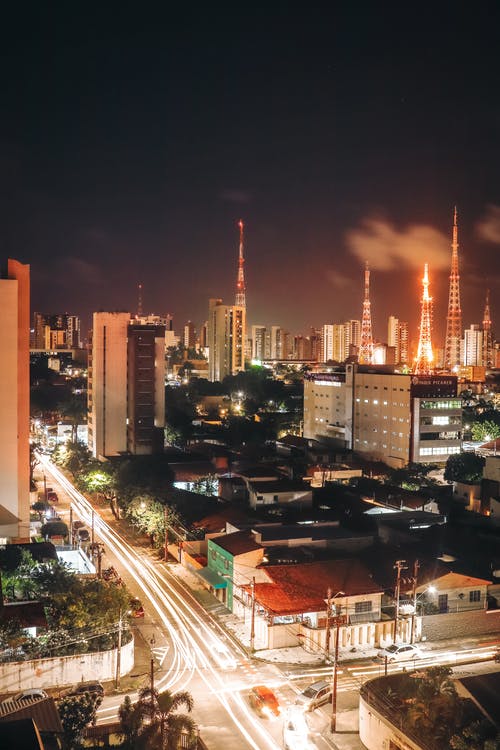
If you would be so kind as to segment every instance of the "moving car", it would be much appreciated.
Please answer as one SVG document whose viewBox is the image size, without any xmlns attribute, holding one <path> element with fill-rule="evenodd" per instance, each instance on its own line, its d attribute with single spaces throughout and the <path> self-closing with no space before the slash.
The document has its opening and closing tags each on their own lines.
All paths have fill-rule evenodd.
<svg viewBox="0 0 500 750">
<path fill-rule="evenodd" d="M 46 691 L 40 688 L 33 688 L 31 689 L 26 689 L 14 695 L 9 697 L 2 702 L 2 704 L 12 701 L 20 702 L 27 701 L 33 699 L 44 699 L 49 697 Z"/>
<path fill-rule="evenodd" d="M 329 702 L 332 698 L 332 683 L 323 680 L 312 684 L 303 690 L 296 698 L 296 705 L 301 705 L 305 711 L 311 711 L 321 705 Z"/>
<path fill-rule="evenodd" d="M 286 711 L 283 727 L 283 742 L 284 750 L 312 750 L 316 747 L 309 739 L 309 728 L 303 710 L 298 706 L 289 706 Z"/>
<path fill-rule="evenodd" d="M 267 686 L 256 686 L 249 691 L 249 702 L 260 717 L 265 718 L 270 718 L 272 714 L 276 716 L 280 715 L 280 709 L 278 700 L 272 691 Z"/>
<path fill-rule="evenodd" d="M 145 615 L 143 606 L 140 600 L 134 597 L 130 599 L 130 613 L 133 618 L 141 618 Z"/>
<path fill-rule="evenodd" d="M 393 644 L 381 650 L 377 654 L 377 658 L 384 661 L 387 657 L 388 662 L 397 662 L 424 658 L 421 649 L 417 646 L 413 644 Z"/>
<path fill-rule="evenodd" d="M 64 697 L 80 696 L 88 693 L 94 696 L 104 696 L 104 686 L 98 681 L 82 681 L 68 690 L 64 691 L 61 695 Z"/>
</svg>

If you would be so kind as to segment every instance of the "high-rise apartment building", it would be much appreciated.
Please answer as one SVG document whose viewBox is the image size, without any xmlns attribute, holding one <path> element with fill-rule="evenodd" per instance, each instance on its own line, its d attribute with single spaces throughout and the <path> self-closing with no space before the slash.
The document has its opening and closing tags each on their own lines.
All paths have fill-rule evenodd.
<svg viewBox="0 0 500 750">
<path fill-rule="evenodd" d="M 330 361 L 334 359 L 333 352 L 333 333 L 334 325 L 330 324 L 326 324 L 322 326 L 321 333 L 321 361 L 326 362 Z"/>
<path fill-rule="evenodd" d="M 284 330 L 279 326 L 273 325 L 275 326 L 271 326 L 270 341 L 270 358 L 279 360 L 285 358 L 284 351 Z"/>
<path fill-rule="evenodd" d="M 88 445 L 94 457 L 124 454 L 148 454 L 161 451 L 163 446 L 163 430 L 165 422 L 164 389 L 165 355 L 165 327 L 131 320 L 128 312 L 110 313 L 94 313 L 89 356 L 88 411 Z"/>
<path fill-rule="evenodd" d="M 266 326 L 260 325 L 253 325 L 251 329 L 251 336 L 252 342 L 251 357 L 252 359 L 261 361 L 265 359 L 269 358 L 269 344 L 267 334 Z"/>
<path fill-rule="evenodd" d="M 221 299 L 209 299 L 209 316 L 207 326 L 209 357 L 209 381 L 222 381 L 226 376 L 235 374 L 244 370 L 245 359 L 246 321 L 245 307 L 224 305 Z"/>
<path fill-rule="evenodd" d="M 0 330 L 0 459 L 0 543 L 17 540 L 25 542 L 30 540 L 29 510 L 30 506 L 29 415 L 29 346 L 30 324 L 30 270 L 28 266 L 10 258 L 5 269 L 0 274 L 0 308 L 2 319 Z"/>
<path fill-rule="evenodd" d="M 196 344 L 196 333 L 194 324 L 192 321 L 188 321 L 184 327 L 183 345 L 186 349 L 195 348 Z"/>
<path fill-rule="evenodd" d="M 33 318 L 33 334 L 31 344 L 31 348 L 49 351 L 64 349 L 72 349 L 81 348 L 80 329 L 80 319 L 76 316 L 65 314 L 46 314 L 35 312 Z"/>
<path fill-rule="evenodd" d="M 483 366 L 483 331 L 480 325 L 475 324 L 471 324 L 470 328 L 464 330 L 463 350 L 463 364 L 466 366 Z"/>
<path fill-rule="evenodd" d="M 395 353 L 395 364 L 405 364 L 409 362 L 409 340 L 408 323 L 401 321 L 395 316 L 389 316 L 388 321 L 388 340 L 387 342 L 389 347 L 394 347 Z"/>
</svg>

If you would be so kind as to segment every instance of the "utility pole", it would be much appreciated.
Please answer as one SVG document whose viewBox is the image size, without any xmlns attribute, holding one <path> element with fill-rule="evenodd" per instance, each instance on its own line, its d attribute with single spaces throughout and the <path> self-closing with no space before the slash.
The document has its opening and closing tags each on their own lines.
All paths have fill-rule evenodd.
<svg viewBox="0 0 500 750">
<path fill-rule="evenodd" d="M 332 624 L 334 624 L 336 628 L 335 639 L 334 662 L 333 671 L 332 696 L 332 708 L 331 725 L 330 729 L 331 733 L 336 732 L 337 710 L 337 692 L 338 670 L 339 635 L 340 627 L 347 624 L 347 615 L 337 615 L 332 618 Z"/>
<path fill-rule="evenodd" d="M 94 545 L 95 538 L 95 534 L 94 515 L 95 517 L 94 509 L 92 509 L 91 514 L 91 539 L 92 549 L 94 549 L 93 545 Z"/>
<path fill-rule="evenodd" d="M 331 601 L 331 597 L 332 593 L 331 588 L 328 588 L 327 593 L 327 599 L 326 622 L 325 647 L 325 655 L 327 659 L 329 657 L 330 645 L 330 621 Z"/>
<path fill-rule="evenodd" d="M 397 560 L 394 567 L 397 571 L 396 583 L 395 592 L 395 618 L 394 637 L 394 641 L 396 641 L 398 636 L 399 610 L 399 603 L 401 580 L 401 571 L 407 569 L 406 560 Z"/>
<path fill-rule="evenodd" d="M 164 561 L 166 562 L 168 559 L 168 546 L 167 525 L 167 519 L 168 515 L 167 511 L 167 507 L 165 504 L 164 509 Z"/>
<path fill-rule="evenodd" d="M 255 637 L 255 576 L 252 577 L 251 588 L 252 603 L 251 616 L 250 644 L 251 653 L 254 651 Z"/>
<path fill-rule="evenodd" d="M 70 546 L 73 546 L 73 507 L 74 506 L 70 505 L 69 513 L 70 515 L 69 532 L 69 536 Z"/>
<path fill-rule="evenodd" d="M 418 560 L 415 560 L 414 565 L 412 581 L 412 589 L 413 607 L 413 611 L 411 621 L 411 632 L 410 643 L 413 644 L 415 639 L 416 610 L 417 608 L 417 587 L 418 571 L 420 566 Z"/>
</svg>

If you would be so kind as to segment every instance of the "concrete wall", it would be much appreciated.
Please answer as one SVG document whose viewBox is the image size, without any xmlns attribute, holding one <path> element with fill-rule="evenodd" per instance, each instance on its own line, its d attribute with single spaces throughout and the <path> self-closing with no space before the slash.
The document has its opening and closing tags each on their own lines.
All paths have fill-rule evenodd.
<svg viewBox="0 0 500 750">
<path fill-rule="evenodd" d="M 15 692 L 22 689 L 35 688 L 54 688 L 70 686 L 83 680 L 96 680 L 103 681 L 115 679 L 116 673 L 117 648 L 108 651 L 18 662 L 0 664 L 0 692 Z M 134 639 L 121 648 L 120 675 L 124 676 L 130 672 L 134 665 Z"/>
<path fill-rule="evenodd" d="M 470 610 L 468 611 L 437 615 L 427 615 L 422 618 L 422 636 L 429 640 L 440 640 L 452 637 L 457 638 L 490 633 L 498 633 L 500 629 L 500 610 Z"/>
<path fill-rule="evenodd" d="M 401 750 L 420 750 L 420 746 L 412 741 L 385 718 L 360 696 L 359 711 L 359 735 L 362 742 L 368 750 L 387 750 L 390 748 Z"/>
</svg>

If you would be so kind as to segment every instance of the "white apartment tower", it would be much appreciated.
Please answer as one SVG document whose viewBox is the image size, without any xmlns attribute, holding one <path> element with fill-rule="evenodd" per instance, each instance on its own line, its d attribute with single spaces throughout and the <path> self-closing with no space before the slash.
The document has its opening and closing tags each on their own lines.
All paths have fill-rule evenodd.
<svg viewBox="0 0 500 750">
<path fill-rule="evenodd" d="M 246 338 L 246 320 L 245 307 L 224 305 L 221 299 L 209 299 L 209 314 L 207 326 L 207 333 L 209 353 L 209 381 L 222 381 L 226 376 L 235 374 L 244 370 L 245 360 L 244 346 Z"/>
<path fill-rule="evenodd" d="M 30 542 L 29 510 L 30 506 L 29 402 L 29 347 L 30 325 L 30 267 L 10 258 L 5 269 L 0 274 L 0 309 L 3 324 L 0 328 L 0 358 L 2 365 L 0 369 L 0 543 L 19 541 Z"/>
<path fill-rule="evenodd" d="M 396 364 L 403 363 L 408 363 L 409 359 L 409 351 L 408 347 L 409 343 L 408 324 L 407 322 L 401 321 L 395 316 L 389 316 L 388 321 L 388 346 L 395 348 L 395 360 Z"/>
<path fill-rule="evenodd" d="M 165 410 L 164 390 L 165 384 L 165 330 L 163 326 L 143 322 L 139 319 L 130 320 L 130 313 L 104 313 L 94 313 L 91 350 L 89 359 L 88 446 L 94 457 L 112 456 L 121 454 L 146 455 L 162 452 L 164 440 Z"/>
<path fill-rule="evenodd" d="M 112 456 L 127 452 L 127 329 L 130 322 L 130 312 L 100 312 L 93 315 L 91 349 L 89 353 L 88 410 L 88 447 L 94 457 Z"/>
<path fill-rule="evenodd" d="M 464 330 L 463 351 L 463 364 L 466 366 L 483 366 L 483 331 L 480 325 L 475 324 L 471 324 L 469 328 Z"/>
<path fill-rule="evenodd" d="M 260 325 L 253 325 L 251 331 L 252 344 L 251 355 L 252 359 L 261 361 L 265 359 L 269 358 L 269 351 L 267 331 L 266 326 Z"/>
</svg>

